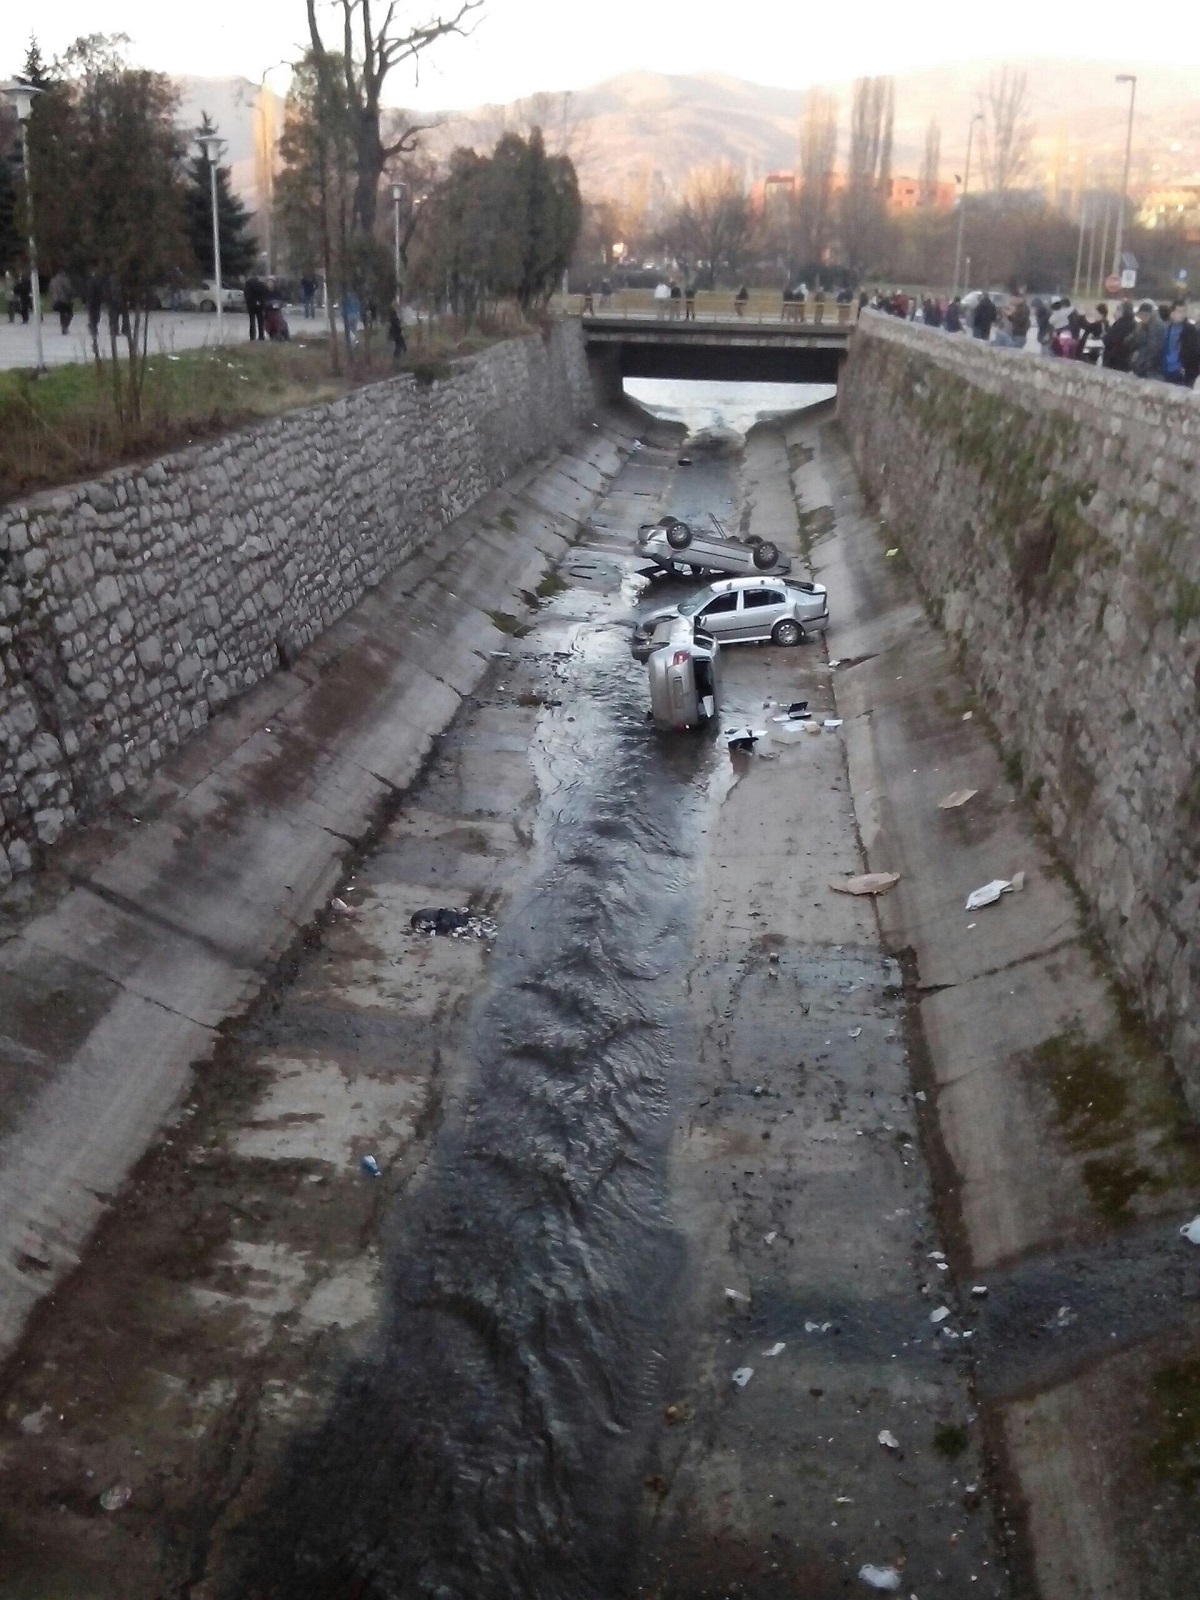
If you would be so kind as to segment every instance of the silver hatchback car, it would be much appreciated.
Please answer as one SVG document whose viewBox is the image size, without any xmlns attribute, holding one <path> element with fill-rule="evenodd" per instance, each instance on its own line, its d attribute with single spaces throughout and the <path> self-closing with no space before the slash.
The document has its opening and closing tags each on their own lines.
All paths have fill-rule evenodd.
<svg viewBox="0 0 1200 1600">
<path fill-rule="evenodd" d="M 785 646 L 797 646 L 808 633 L 824 633 L 829 619 L 827 590 L 823 585 L 806 582 L 787 583 L 773 578 L 738 578 L 719 581 L 692 594 L 677 605 L 645 616 L 635 627 L 632 644 L 634 657 L 643 661 L 670 638 L 679 618 L 689 619 L 696 630 L 723 645 L 742 642 L 770 642 Z"/>
</svg>

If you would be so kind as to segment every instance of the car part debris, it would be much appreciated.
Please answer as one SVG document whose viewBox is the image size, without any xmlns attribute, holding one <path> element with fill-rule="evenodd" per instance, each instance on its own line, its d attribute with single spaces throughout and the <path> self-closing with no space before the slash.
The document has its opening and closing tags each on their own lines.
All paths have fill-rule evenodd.
<svg viewBox="0 0 1200 1600">
<path fill-rule="evenodd" d="M 804 1325 L 805 1331 L 809 1333 L 819 1333 L 823 1334 L 832 1330 L 834 1325 L 832 1322 L 828 1321 L 822 1323 L 818 1323 L 811 1321 L 806 1321 Z"/>
<path fill-rule="evenodd" d="M 336 897 L 331 901 L 331 909 L 336 913 L 340 915 L 351 916 L 355 914 L 356 909 L 340 898 Z"/>
<path fill-rule="evenodd" d="M 859 1569 L 858 1578 L 870 1589 L 881 1592 L 898 1592 L 901 1587 L 901 1576 L 895 1568 L 875 1566 L 867 1563 Z"/>
<path fill-rule="evenodd" d="M 892 1452 L 899 1452 L 900 1446 L 898 1439 L 888 1429 L 882 1429 L 878 1435 L 878 1443 L 884 1448 Z"/>
<path fill-rule="evenodd" d="M 763 1356 L 769 1358 L 774 1358 L 781 1354 L 786 1347 L 785 1342 L 777 1342 L 771 1347 L 762 1352 Z"/>
<path fill-rule="evenodd" d="M 752 751 L 758 741 L 766 738 L 766 730 L 747 727 L 732 731 L 726 735 L 727 747 L 731 750 Z"/>
<path fill-rule="evenodd" d="M 740 1388 L 744 1388 L 749 1382 L 754 1374 L 754 1369 L 749 1367 L 743 1367 L 735 1370 L 732 1374 L 732 1380 L 734 1384 Z"/>
<path fill-rule="evenodd" d="M 857 1039 L 863 1031 L 861 1025 L 849 1031 L 849 1037 L 852 1039 Z"/>
<path fill-rule="evenodd" d="M 935 1324 L 939 1324 L 945 1321 L 951 1314 L 949 1307 L 944 1305 L 935 1309 L 930 1315 L 930 1321 Z"/>
<path fill-rule="evenodd" d="M 900 874 L 889 872 L 880 872 L 855 875 L 839 880 L 830 880 L 830 888 L 838 892 L 857 896 L 870 895 L 881 895 L 890 891 L 900 879 Z"/>
<path fill-rule="evenodd" d="M 360 1161 L 360 1167 L 365 1175 L 375 1178 L 382 1177 L 382 1171 L 376 1159 L 370 1155 L 363 1155 Z"/>
<path fill-rule="evenodd" d="M 457 938 L 473 938 L 482 939 L 494 937 L 497 930 L 495 922 L 489 918 L 478 916 L 466 908 L 424 908 L 413 913 L 409 923 L 413 931 L 430 935 L 441 935 Z"/>
<path fill-rule="evenodd" d="M 105 1511 L 114 1512 L 122 1509 L 130 1503 L 133 1493 L 132 1489 L 129 1485 L 119 1484 L 111 1487 L 99 1495 L 99 1504 Z"/>
<path fill-rule="evenodd" d="M 970 1292 L 972 1297 L 978 1299 L 986 1298 L 988 1294 L 988 1285 L 977 1284 L 972 1286 Z"/>
<path fill-rule="evenodd" d="M 1179 1234 L 1193 1244 L 1200 1245 L 1200 1216 L 1196 1216 L 1191 1222 L 1180 1227 Z"/>
<path fill-rule="evenodd" d="M 843 718 L 832 717 L 824 719 L 823 726 L 826 730 L 835 730 L 843 725 Z"/>
<path fill-rule="evenodd" d="M 1014 886 L 1011 880 L 996 879 L 969 893 L 965 903 L 965 910 L 970 912 L 997 902 L 1003 894 L 1013 892 Z"/>
<path fill-rule="evenodd" d="M 690 466 L 692 463 L 692 458 L 686 455 L 682 455 L 677 458 L 677 463 L 682 466 Z"/>
<path fill-rule="evenodd" d="M 977 789 L 958 789 L 948 794 L 937 802 L 939 809 L 956 809 L 965 804 L 979 792 Z"/>
</svg>

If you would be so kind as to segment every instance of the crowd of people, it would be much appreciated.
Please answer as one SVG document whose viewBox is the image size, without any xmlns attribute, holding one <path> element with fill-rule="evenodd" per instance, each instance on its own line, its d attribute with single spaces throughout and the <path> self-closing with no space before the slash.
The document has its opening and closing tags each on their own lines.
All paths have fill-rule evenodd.
<svg viewBox="0 0 1200 1600">
<path fill-rule="evenodd" d="M 1103 301 L 1089 311 L 1064 296 L 1047 299 L 1016 294 L 994 298 L 988 293 L 943 298 L 911 296 L 899 289 L 888 295 L 878 293 L 867 302 L 871 308 L 950 333 L 960 333 L 1000 346 L 1034 349 L 1046 356 L 1076 360 L 1192 389 L 1200 376 L 1200 331 L 1182 299 L 1160 306 L 1147 298 L 1136 305 L 1130 298 L 1122 301 L 1113 316 Z"/>
</svg>

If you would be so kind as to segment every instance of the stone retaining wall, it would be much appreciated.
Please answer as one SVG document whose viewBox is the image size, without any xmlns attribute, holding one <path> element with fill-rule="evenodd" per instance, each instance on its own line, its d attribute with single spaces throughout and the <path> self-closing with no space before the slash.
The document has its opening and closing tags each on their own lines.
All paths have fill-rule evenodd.
<svg viewBox="0 0 1200 1600">
<path fill-rule="evenodd" d="M 865 315 L 844 372 L 837 411 L 865 486 L 964 658 L 1026 793 L 1034 800 L 1094 911 L 1104 940 L 1152 1020 L 1167 1037 L 1192 1097 L 1200 1097 L 1200 459 L 1200 395 Z"/>
<path fill-rule="evenodd" d="M 516 339 L 458 363 L 427 385 L 409 374 L 139 467 L 120 469 L 98 480 L 0 508 L 0 884 L 32 865 L 72 822 L 138 783 L 165 752 L 203 725 L 216 708 L 280 666 L 328 627 L 402 560 L 526 461 L 564 442 L 594 405 L 579 325 L 563 323 L 549 335 Z"/>
</svg>

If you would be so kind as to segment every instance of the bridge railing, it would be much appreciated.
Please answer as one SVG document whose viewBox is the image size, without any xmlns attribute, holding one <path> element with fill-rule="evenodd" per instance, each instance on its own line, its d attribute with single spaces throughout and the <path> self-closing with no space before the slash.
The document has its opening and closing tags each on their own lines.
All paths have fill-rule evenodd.
<svg viewBox="0 0 1200 1600">
<path fill-rule="evenodd" d="M 605 297 L 596 289 L 590 297 L 579 293 L 555 297 L 555 308 L 564 314 L 671 321 L 691 320 L 713 322 L 792 323 L 835 327 L 853 325 L 860 315 L 857 300 L 841 305 L 831 298 L 816 300 L 811 294 L 803 301 L 785 301 L 779 291 L 752 290 L 747 300 L 739 303 L 733 291 L 699 291 L 691 308 L 684 299 L 656 301 L 652 289 L 624 289 Z"/>
</svg>

